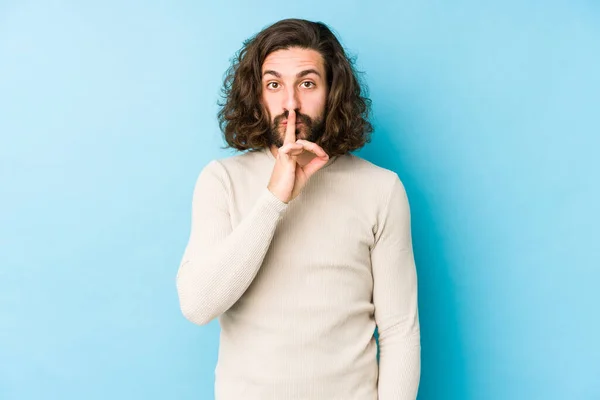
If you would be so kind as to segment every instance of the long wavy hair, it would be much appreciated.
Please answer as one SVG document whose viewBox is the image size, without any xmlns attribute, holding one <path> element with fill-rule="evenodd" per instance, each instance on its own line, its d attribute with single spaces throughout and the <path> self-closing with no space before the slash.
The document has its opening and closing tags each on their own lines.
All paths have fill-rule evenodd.
<svg viewBox="0 0 600 400">
<path fill-rule="evenodd" d="M 273 24 L 244 42 L 242 47 L 235 55 L 230 66 L 225 75 L 222 90 L 222 101 L 217 102 L 220 107 L 218 114 L 219 125 L 227 144 L 223 148 L 234 148 L 240 151 L 256 151 L 270 146 L 268 134 L 272 124 L 269 113 L 260 102 L 262 93 L 261 76 L 262 65 L 267 56 L 274 51 L 296 47 L 317 50 L 324 59 L 328 89 L 325 110 L 325 128 L 323 134 L 316 142 L 330 157 L 344 154 L 358 149 L 369 143 L 373 127 L 369 120 L 371 109 L 371 101 L 366 94 L 367 87 L 359 80 L 353 59 L 349 58 L 337 38 L 325 24 L 301 19 L 285 19 Z"/>
</svg>

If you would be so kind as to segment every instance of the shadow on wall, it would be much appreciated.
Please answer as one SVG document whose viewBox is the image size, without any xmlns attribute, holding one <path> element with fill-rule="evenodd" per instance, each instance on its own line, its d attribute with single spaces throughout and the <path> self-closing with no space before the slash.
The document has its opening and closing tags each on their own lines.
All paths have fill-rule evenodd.
<svg viewBox="0 0 600 400">
<path fill-rule="evenodd" d="M 416 161 L 419 154 L 410 153 L 401 147 L 403 135 L 416 135 L 415 128 L 409 128 L 409 117 L 398 112 L 377 122 L 371 143 L 355 154 L 378 165 L 396 172 L 406 188 L 410 202 L 413 240 L 418 279 L 422 356 L 422 371 L 418 398 L 423 400 L 444 399 L 469 399 L 467 369 L 462 331 L 460 323 L 456 289 L 451 278 L 452 260 L 447 259 L 445 252 L 445 239 L 439 228 L 439 223 L 444 216 L 432 204 L 439 203 L 439 199 L 431 199 L 432 191 L 427 188 L 428 182 L 419 178 L 418 165 L 426 164 L 428 160 L 411 163 L 411 158 Z"/>
</svg>

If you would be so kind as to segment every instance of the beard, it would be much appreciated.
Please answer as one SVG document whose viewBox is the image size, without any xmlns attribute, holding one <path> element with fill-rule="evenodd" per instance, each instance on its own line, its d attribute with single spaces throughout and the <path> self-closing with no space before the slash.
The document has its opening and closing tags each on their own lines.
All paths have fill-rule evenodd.
<svg viewBox="0 0 600 400">
<path fill-rule="evenodd" d="M 313 119 L 306 115 L 296 112 L 296 121 L 303 122 L 301 126 L 296 128 L 295 133 L 297 139 L 301 139 L 316 143 L 318 139 L 322 137 L 325 129 L 325 115 L 313 120 Z M 276 117 L 270 127 L 268 134 L 269 145 L 276 145 L 278 148 L 283 146 L 283 138 L 285 134 L 285 130 L 282 131 L 280 127 L 281 120 L 287 117 L 288 111 Z"/>
</svg>

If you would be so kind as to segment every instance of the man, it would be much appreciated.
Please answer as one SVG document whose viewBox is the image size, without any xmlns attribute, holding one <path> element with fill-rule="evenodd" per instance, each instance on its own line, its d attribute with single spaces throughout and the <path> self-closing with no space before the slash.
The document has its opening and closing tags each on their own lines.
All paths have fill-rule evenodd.
<svg viewBox="0 0 600 400">
<path fill-rule="evenodd" d="M 244 43 L 224 82 L 225 100 L 218 115 L 228 146 L 248 152 L 210 162 L 200 173 L 193 193 L 191 234 L 176 277 L 181 310 L 187 319 L 202 326 L 219 316 L 221 333 L 214 394 L 217 400 L 311 399 L 380 400 L 416 399 L 420 376 L 420 333 L 417 302 L 417 280 L 411 241 L 409 203 L 397 174 L 349 153 L 365 145 L 373 128 L 367 119 L 369 100 L 363 97 L 352 65 L 336 38 L 325 24 L 290 18 L 274 24 Z M 379 363 L 374 332 L 377 326 L 379 337 Z"/>
</svg>

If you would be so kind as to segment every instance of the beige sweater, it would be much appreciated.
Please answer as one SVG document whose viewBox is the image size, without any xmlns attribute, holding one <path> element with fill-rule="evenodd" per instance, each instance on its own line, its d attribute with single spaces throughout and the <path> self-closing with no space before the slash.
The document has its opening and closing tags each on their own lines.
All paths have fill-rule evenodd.
<svg viewBox="0 0 600 400">
<path fill-rule="evenodd" d="M 397 174 L 351 154 L 331 158 L 309 181 L 300 195 L 286 205 L 266 189 L 276 160 L 268 148 L 211 161 L 200 173 L 193 194 L 191 232 L 177 275 L 176 282 L 182 313 L 193 323 L 203 325 L 218 317 L 221 329 L 219 354 L 215 374 L 215 399 L 220 400 L 280 400 L 295 399 L 318 400 L 386 400 L 415 399 L 420 381 L 420 333 L 417 299 L 417 279 L 411 240 L 409 206 L 405 190 Z M 374 331 L 377 325 L 379 335 L 380 359 L 378 364 Z"/>
</svg>

